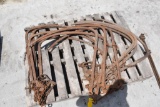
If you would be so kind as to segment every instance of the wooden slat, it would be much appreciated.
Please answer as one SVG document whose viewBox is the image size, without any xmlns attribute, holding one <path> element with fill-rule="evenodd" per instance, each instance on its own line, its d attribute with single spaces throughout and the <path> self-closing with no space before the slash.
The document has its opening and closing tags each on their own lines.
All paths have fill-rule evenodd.
<svg viewBox="0 0 160 107">
<path fill-rule="evenodd" d="M 93 19 L 96 20 L 101 20 L 101 16 L 98 14 L 93 14 Z"/>
<path fill-rule="evenodd" d="M 127 71 L 122 71 L 121 73 L 122 79 L 123 77 L 126 82 L 131 82 L 131 81 L 127 74 Z M 107 21 L 113 22 L 112 18 L 111 18 L 109 13 L 104 13 L 103 16 L 105 19 L 105 20 L 109 20 Z M 107 33 L 106 37 L 107 35 L 107 40 L 110 45 L 111 45 L 111 39 Z M 109 53 L 111 57 L 112 58 L 114 54 L 112 49 L 111 51 L 110 49 Z M 121 39 L 116 37 L 115 36 L 115 40 L 116 42 L 120 42 Z M 121 47 L 121 44 L 120 47 L 117 48 L 123 49 Z M 122 41 L 121 40 L 121 42 L 122 42 Z M 119 56 L 118 55 L 118 57 L 119 57 Z M 130 69 L 129 70 L 130 72 Z"/>
<path fill-rule="evenodd" d="M 136 67 L 132 67 L 127 69 L 129 75 L 133 82 L 134 81 L 135 81 L 142 78 L 143 77 L 139 75 L 137 70 Z M 119 48 L 120 52 L 121 55 L 126 49 L 124 48 L 125 46 L 125 44 L 120 36 L 120 35 L 114 33 L 115 39 L 116 42 Z M 109 21 L 113 22 L 113 19 L 109 16 L 111 15 L 106 14 L 105 15 L 108 19 Z M 134 61 L 130 58 L 130 59 L 126 61 L 126 64 L 128 64 Z"/>
<path fill-rule="evenodd" d="M 65 83 L 63 71 L 61 63 L 61 61 L 59 53 L 59 49 L 56 47 L 52 52 L 52 59 L 53 57 L 52 63 L 54 67 L 55 74 L 57 87 L 58 91 L 58 97 L 56 97 L 56 101 L 57 101 L 68 98 L 68 96 Z"/>
<path fill-rule="evenodd" d="M 84 44 L 85 48 L 84 50 L 85 52 L 85 56 L 89 58 L 88 59 L 89 61 L 93 61 L 93 54 L 94 52 L 93 47 L 89 46 L 88 44 Z M 84 18 L 82 16 L 80 20 L 81 20 L 81 21 L 85 19 L 86 17 L 86 20 L 92 20 L 92 16 L 89 15 Z M 90 43 L 92 43 L 90 41 L 84 38 L 82 39 L 86 41 Z"/>
<path fill-rule="evenodd" d="M 143 78 L 147 78 L 152 76 L 151 69 L 150 65 L 147 59 L 144 59 L 143 61 L 137 64 L 138 67 L 143 77 Z M 117 12 L 113 12 L 112 15 L 116 22 L 116 23 L 129 30 L 129 27 L 128 26 L 121 15 Z M 143 53 L 140 48 L 139 45 L 138 45 L 136 53 L 133 55 L 133 58 L 136 60 L 143 56 L 144 56 Z M 129 41 L 125 39 L 125 40 L 127 44 L 128 45 L 129 45 Z"/>
<path fill-rule="evenodd" d="M 76 60 L 77 65 L 80 77 L 81 81 L 80 79 L 81 83 L 80 84 L 82 85 L 83 89 L 82 94 L 84 95 L 88 95 L 88 91 L 85 87 L 85 85 L 89 84 L 88 83 L 88 81 L 83 80 L 85 79 L 83 69 L 82 68 L 78 66 L 78 64 L 80 64 L 84 62 L 85 62 L 85 56 L 82 49 L 81 45 L 82 44 L 78 41 L 73 40 L 72 43 L 72 47 L 74 48 L 74 52 Z M 71 24 L 74 24 L 74 20 L 72 20 L 68 22 L 69 27 Z M 79 38 L 78 34 L 77 36 L 74 37 L 76 38 L 80 39 Z"/>
<path fill-rule="evenodd" d="M 99 37 L 98 40 L 98 48 L 102 50 L 103 52 L 103 47 L 104 49 L 102 41 Z M 98 14 L 94 14 L 93 16 L 93 20 L 97 20 L 101 19 L 100 15 Z M 102 57 L 103 56 L 99 55 L 98 62 L 101 63 L 102 63 Z M 100 32 L 102 36 L 103 34 L 102 30 L 101 29 Z M 98 30 L 97 31 L 98 33 Z"/>
<path fill-rule="evenodd" d="M 121 37 L 120 36 L 120 35 L 114 33 L 115 40 L 118 46 L 120 54 L 122 55 L 126 50 L 125 47 L 125 45 Z M 136 67 L 131 67 L 127 69 L 129 74 L 132 81 L 135 81 L 142 78 L 143 77 L 139 75 L 137 71 Z M 126 61 L 126 65 L 132 63 L 133 62 L 131 58 L 130 58 Z"/>
<path fill-rule="evenodd" d="M 71 48 L 69 42 L 69 40 L 65 40 L 62 42 L 61 49 L 62 47 L 64 52 L 63 52 L 65 63 L 66 61 L 66 70 L 69 81 L 70 88 L 71 92 L 71 95 L 69 95 L 70 98 L 81 95 L 81 90 L 80 88 L 78 79 L 75 66 L 74 61 L 74 59 L 72 55 Z"/>
<path fill-rule="evenodd" d="M 108 20 L 112 22 L 112 21 L 109 14 L 108 13 L 104 13 L 103 15 L 106 21 L 107 20 Z M 114 56 L 113 49 L 109 48 L 108 51 L 109 54 L 112 60 L 113 56 L 114 58 L 113 54 Z M 110 39 L 108 32 L 106 36 L 107 37 L 107 41 L 109 45 L 112 45 L 111 41 L 111 37 Z"/>
<path fill-rule="evenodd" d="M 52 63 L 54 67 L 54 70 L 55 74 L 57 87 L 58 93 L 58 97 L 56 97 L 56 101 L 57 101 L 68 98 L 68 93 L 67 93 L 65 81 L 62 67 L 61 62 L 59 51 L 59 49 L 57 45 L 51 53 L 52 53 L 52 60 L 53 58 Z M 50 28 L 49 30 L 51 31 L 56 30 L 58 29 L 56 28 Z M 49 22 L 49 24 L 55 24 L 55 22 Z"/>
<path fill-rule="evenodd" d="M 142 76 L 139 76 L 138 72 L 137 71 L 136 67 L 131 67 L 127 69 L 130 77 L 132 81 L 135 81 L 142 78 Z M 124 46 L 123 41 L 121 45 L 119 42 L 118 46 L 120 50 L 119 50 L 121 54 L 125 53 L 123 52 L 127 50 L 124 48 Z M 132 63 L 133 62 L 131 58 L 126 61 L 126 65 Z"/>
<path fill-rule="evenodd" d="M 126 82 L 131 82 L 131 79 L 128 77 L 127 72 L 128 71 L 122 71 L 121 73 L 122 79 L 123 77 Z M 114 54 L 113 49 L 111 49 L 109 53 L 109 54 L 111 58 L 111 60 L 113 60 Z M 107 33 L 107 41 L 109 41 L 110 46 L 111 44 L 111 38 Z M 118 59 L 120 57 L 119 53 L 118 55 Z"/>
<path fill-rule="evenodd" d="M 48 41 L 46 42 L 45 40 L 41 45 L 41 50 L 44 50 L 46 48 L 44 47 L 43 46 L 48 43 Z M 44 32 L 47 30 L 45 29 L 41 29 L 40 28 L 39 33 Z M 40 23 L 37 25 L 45 25 L 45 23 Z"/>
<path fill-rule="evenodd" d="M 105 13 L 103 13 L 102 16 L 103 16 L 105 20 L 112 22 L 113 22 L 113 21 L 109 13 L 107 12 Z"/>
<path fill-rule="evenodd" d="M 81 92 L 78 80 L 77 78 L 78 78 L 76 73 L 76 69 L 74 65 L 74 61 L 72 55 L 70 47 L 69 42 L 70 41 L 66 40 L 62 42 L 63 46 L 64 54 L 63 52 L 64 56 L 64 59 L 66 63 L 66 68 L 67 74 L 69 81 L 69 83 L 71 91 L 71 96 L 69 97 L 74 97 L 82 94 L 81 93 Z"/>
<path fill-rule="evenodd" d="M 94 48 L 93 47 L 86 47 L 87 50 L 88 52 L 88 49 L 93 51 L 89 51 L 89 52 L 91 52 L 90 57 L 91 57 L 91 61 L 93 61 L 93 56 L 94 56 Z M 98 56 L 98 58 L 96 57 L 96 64 L 100 64 L 102 60 L 102 56 L 97 54 L 95 55 Z M 88 20 L 88 21 L 93 21 L 94 19 L 93 19 L 93 16 L 90 15 L 87 15 L 85 18 L 86 20 Z M 103 47 L 100 46 L 103 46 L 102 41 L 100 39 L 98 39 L 98 47 L 102 49 Z M 98 70 L 97 70 L 99 73 L 100 69 L 98 68 Z M 87 40 L 86 41 L 88 41 L 89 43 L 92 43 L 89 41 Z M 97 33 L 98 33 L 98 30 L 97 30 Z M 93 38 L 95 40 L 95 37 Z M 87 48 L 88 48 L 88 49 Z"/>
<path fill-rule="evenodd" d="M 51 80 L 52 78 L 51 71 L 49 59 L 48 52 L 47 50 L 43 50 L 46 48 L 42 48 L 44 49 L 41 49 L 42 55 L 42 62 L 43 74 L 49 75 L 48 76 Z M 47 98 L 46 103 L 50 103 L 54 101 L 55 101 L 55 99 L 54 90 L 51 90 L 51 91 Z M 47 29 L 43 29 L 39 30 L 39 32 L 45 32 L 46 30 Z M 44 23 L 40 23 L 39 25 L 44 25 Z"/>
<path fill-rule="evenodd" d="M 80 42 L 76 41 L 73 41 L 73 44 L 75 56 L 77 60 L 77 64 L 79 64 L 85 62 L 85 60 L 83 52 L 81 47 Z M 81 79 L 82 84 L 83 82 L 82 87 L 83 85 L 83 90 L 82 94 L 85 95 L 87 95 L 88 91 L 85 87 L 85 84 L 86 86 L 88 82 L 82 79 L 85 79 L 83 69 L 77 65 L 78 67 L 79 72 Z"/>
<path fill-rule="evenodd" d="M 43 70 L 43 74 L 49 75 L 47 76 L 51 79 L 52 79 L 51 72 L 50 64 L 49 60 L 48 51 L 46 50 L 41 50 L 42 54 L 42 62 Z M 55 101 L 55 99 L 54 90 L 52 89 L 49 95 L 48 95 L 46 103 L 50 103 L 54 101 Z"/>
<path fill-rule="evenodd" d="M 94 51 L 93 47 L 89 46 L 87 44 L 85 45 L 87 50 L 85 51 L 87 51 L 89 55 L 89 59 L 91 59 L 92 62 L 93 60 Z M 92 21 L 93 21 L 93 17 L 91 15 L 87 15 L 85 18 L 85 20 Z M 99 64 L 100 63 L 99 60 L 100 62 L 99 58 L 96 58 L 96 63 Z M 87 42 L 92 43 L 90 41 L 85 39 Z M 95 40 L 94 37 L 93 39 Z M 100 41 L 99 40 L 99 42 L 100 42 Z M 89 61 L 90 61 L 91 60 L 89 60 Z"/>
</svg>

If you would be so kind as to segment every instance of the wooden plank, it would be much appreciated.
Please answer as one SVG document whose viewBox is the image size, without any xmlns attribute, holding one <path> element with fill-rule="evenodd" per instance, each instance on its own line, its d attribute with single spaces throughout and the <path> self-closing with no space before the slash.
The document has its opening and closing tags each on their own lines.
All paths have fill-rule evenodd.
<svg viewBox="0 0 160 107">
<path fill-rule="evenodd" d="M 89 54 L 89 60 L 90 58 L 89 62 L 90 60 L 93 61 L 94 49 L 93 47 L 89 46 L 86 44 L 85 47 L 86 45 L 87 54 Z M 91 15 L 87 15 L 85 18 L 85 20 L 92 21 L 93 21 L 93 17 Z M 99 64 L 99 58 L 96 58 L 96 64 Z M 89 40 L 85 39 L 83 40 L 85 40 L 90 43 L 91 43 Z M 94 38 L 93 38 L 94 40 L 96 39 Z"/>
<path fill-rule="evenodd" d="M 52 53 L 52 60 L 53 58 L 52 63 L 53 67 L 54 65 L 54 70 L 55 74 L 57 87 L 58 93 L 58 97 L 56 97 L 56 101 L 57 101 L 68 98 L 68 93 L 67 93 L 65 81 L 62 67 L 61 62 L 59 51 L 59 49 L 57 45 L 55 48 L 54 46 L 54 50 L 50 53 Z M 52 31 L 57 30 L 57 28 L 51 28 L 48 30 Z M 49 22 L 49 24 L 55 24 L 55 22 Z"/>
<path fill-rule="evenodd" d="M 43 49 L 45 49 L 44 47 L 42 50 L 41 48 L 42 58 L 42 62 L 43 74 L 49 75 L 47 76 L 51 79 L 52 79 L 51 72 L 50 64 L 49 60 L 48 51 Z M 51 90 L 51 91 L 47 98 L 46 103 L 50 103 L 54 101 L 55 101 L 55 97 L 54 90 Z M 45 32 L 46 30 L 45 29 L 41 29 L 41 30 L 38 31 L 40 32 Z M 39 25 L 44 25 L 44 23 L 40 23 Z"/>
<path fill-rule="evenodd" d="M 113 21 L 108 13 L 104 13 L 103 15 L 105 20 L 109 20 L 109 21 L 113 22 Z M 108 51 L 112 60 L 114 54 L 113 52 L 113 49 L 109 48 L 109 49 Z M 110 39 L 108 32 L 106 36 L 107 36 L 107 42 L 110 44 L 108 45 L 112 45 L 111 38 Z"/>
<path fill-rule="evenodd" d="M 59 49 L 56 47 L 52 52 L 52 59 L 53 57 L 52 63 L 54 67 L 55 74 L 57 87 L 58 91 L 58 97 L 56 97 L 56 101 L 57 101 L 68 98 L 68 96 L 65 83 L 63 71 L 61 63 L 61 61 L 59 53 Z"/>
<path fill-rule="evenodd" d="M 128 77 L 127 72 L 128 71 L 122 71 L 121 74 L 122 78 L 127 82 L 131 82 L 131 79 Z M 114 57 L 113 49 L 112 48 L 109 52 L 109 54 L 111 58 L 112 61 Z M 111 44 L 111 38 L 107 33 L 107 40 L 109 44 L 110 46 Z M 119 53 L 118 55 L 118 59 L 120 57 Z"/>
<path fill-rule="evenodd" d="M 109 13 L 107 12 L 105 13 L 102 14 L 102 15 L 104 19 L 113 23 L 114 23 L 114 22 L 111 17 Z"/>
<path fill-rule="evenodd" d="M 127 74 L 126 71 L 122 71 L 121 74 L 122 78 L 124 78 L 126 82 L 130 82 L 132 80 L 129 79 Z M 113 51 L 110 47 L 108 50 L 108 53 L 111 58 L 111 60 L 112 60 L 114 56 L 113 57 L 114 53 L 113 55 Z M 112 22 L 112 20 L 109 15 L 108 13 L 103 14 L 105 15 L 105 19 L 107 19 Z M 98 14 L 95 14 L 93 15 L 96 21 L 96 19 L 99 19 L 102 17 Z M 107 40 L 110 46 L 111 44 L 111 39 L 107 33 L 106 37 L 107 35 Z M 100 44 L 98 44 L 102 49 L 102 44 L 103 46 L 102 41 L 97 42 Z M 107 63 L 107 64 L 111 64 L 111 62 L 108 58 Z M 102 31 L 100 30 L 101 35 L 102 33 Z"/>
<path fill-rule="evenodd" d="M 76 78 L 78 78 L 76 73 L 76 69 L 74 63 L 74 59 L 73 59 L 71 51 L 69 42 L 68 40 L 64 40 L 62 44 L 63 45 L 63 49 L 64 53 L 63 52 L 64 56 L 64 59 L 66 63 L 66 70 L 69 81 L 70 88 L 71 92 L 71 96 L 68 97 L 73 97 L 81 95 L 81 92 L 78 79 Z"/>
<path fill-rule="evenodd" d="M 41 45 L 41 50 L 44 50 L 45 49 L 44 44 L 45 46 L 48 42 L 49 41 L 44 41 Z M 39 30 L 39 33 L 47 31 L 45 30 L 47 29 L 43 29 Z M 45 25 L 45 23 L 40 23 L 37 25 Z"/>
<path fill-rule="evenodd" d="M 74 58 L 72 56 L 71 48 L 69 42 L 69 40 L 65 40 L 60 44 L 60 48 L 61 48 L 63 49 L 63 53 L 65 62 L 66 65 L 65 65 L 68 78 L 71 92 L 71 95 L 69 95 L 70 98 L 74 98 L 73 97 L 81 95 L 81 90 L 80 88 L 78 79 L 75 66 L 74 62 Z M 63 23 L 62 25 L 64 25 Z"/>
<path fill-rule="evenodd" d="M 124 54 L 122 53 L 127 49 L 123 48 L 125 47 L 125 45 L 120 35 L 113 33 L 115 38 L 116 43 L 117 43 L 120 53 L 120 54 Z M 136 67 L 132 67 L 127 69 L 129 75 L 132 80 L 132 81 L 136 81 L 138 79 L 143 78 L 140 76 L 139 75 L 137 71 Z M 111 18 L 109 14 L 105 14 L 105 18 L 108 18 L 109 21 L 114 22 L 112 18 Z M 128 64 L 132 62 L 133 62 L 131 58 L 125 62 L 127 63 L 125 64 Z"/>
<path fill-rule="evenodd" d="M 47 76 L 51 79 L 52 79 L 51 72 L 50 64 L 48 56 L 48 51 L 46 50 L 41 50 L 42 54 L 42 62 L 43 70 L 43 74 L 49 75 Z M 56 100 L 55 99 L 54 90 L 52 89 L 49 95 L 48 95 L 46 103 L 47 103 L 47 104 L 52 102 Z"/>
<path fill-rule="evenodd" d="M 143 77 L 143 78 L 147 78 L 152 76 L 151 69 L 150 65 L 147 59 L 144 59 L 143 61 L 137 64 L 138 67 Z M 116 22 L 116 23 L 129 30 L 129 28 L 122 16 L 117 12 L 113 12 L 112 15 L 114 18 Z M 139 45 L 138 45 L 136 53 L 133 55 L 133 58 L 136 60 L 143 56 L 144 56 L 143 53 L 140 48 Z M 128 45 L 129 45 L 129 41 L 125 39 L 125 40 L 127 44 Z"/>
<path fill-rule="evenodd" d="M 122 79 L 123 77 L 126 82 L 131 82 L 131 79 L 128 77 L 127 72 L 128 71 L 122 71 L 121 73 Z M 104 19 L 114 23 L 112 19 L 113 18 L 111 18 L 109 13 L 104 13 L 103 15 Z M 111 45 L 111 39 L 107 33 L 107 40 L 110 45 Z M 114 54 L 113 52 L 114 51 L 110 49 L 109 53 L 111 57 L 112 59 Z M 115 41 L 116 43 L 119 42 L 119 44 L 121 39 L 116 37 L 115 37 Z M 122 49 L 120 44 L 120 47 L 117 47 Z M 118 57 L 120 57 L 119 55 Z M 121 42 L 122 42 L 122 41 L 121 40 Z M 130 72 L 130 69 L 129 70 Z"/>
<path fill-rule="evenodd" d="M 85 56 L 88 57 L 88 61 L 93 61 L 93 57 L 94 51 L 93 47 L 89 46 L 88 44 L 84 44 L 85 48 L 84 50 L 85 52 Z M 84 18 L 82 16 L 80 20 L 81 20 L 81 21 L 85 19 L 88 20 L 92 20 L 92 16 L 89 15 Z M 84 38 L 82 39 L 86 41 L 90 43 L 92 43 L 90 41 Z"/>
<path fill-rule="evenodd" d="M 88 82 L 88 81 L 83 80 L 85 79 L 83 69 L 82 68 L 78 66 L 78 64 L 80 64 L 84 62 L 85 62 L 85 60 L 83 52 L 81 47 L 80 42 L 76 41 L 73 41 L 73 44 L 75 56 L 77 60 L 77 63 L 78 68 L 81 79 L 81 83 L 84 83 L 82 84 L 83 88 L 82 94 L 85 95 L 87 95 L 88 91 L 85 87 L 86 84 L 87 86 Z"/>
<path fill-rule="evenodd" d="M 85 56 L 82 49 L 81 43 L 78 41 L 72 40 L 72 47 L 74 48 L 74 52 L 76 60 L 77 65 L 78 69 L 78 72 L 80 76 L 80 84 L 82 85 L 83 89 L 82 94 L 84 95 L 88 95 L 88 91 L 86 87 L 85 89 L 85 85 L 89 84 L 87 83 L 89 82 L 83 79 L 85 79 L 83 69 L 82 68 L 78 66 L 78 64 L 80 64 L 87 61 L 85 61 Z M 68 25 L 70 25 L 74 24 L 74 20 L 72 20 L 68 22 Z M 75 35 L 75 38 L 79 38 L 78 34 L 76 37 Z"/>
<path fill-rule="evenodd" d="M 115 38 L 115 40 L 118 46 L 120 54 L 122 55 L 126 50 L 124 47 L 125 47 L 125 44 L 122 39 L 120 35 L 113 33 L 113 34 Z M 139 79 L 142 79 L 142 76 L 139 75 L 137 71 L 136 67 L 131 67 L 127 69 L 129 74 L 132 81 L 135 81 Z M 126 61 L 126 65 L 132 63 L 133 62 L 131 58 L 130 58 Z"/>
<path fill-rule="evenodd" d="M 137 71 L 136 67 L 131 67 L 127 69 L 129 74 L 132 81 L 135 81 L 142 78 L 143 77 L 139 75 Z M 123 41 L 121 45 L 119 42 L 118 46 L 120 50 L 119 50 L 121 54 L 125 53 L 123 52 L 127 50 L 124 48 L 124 46 Z M 133 62 L 131 58 L 126 61 L 126 65 L 132 63 Z"/>
<path fill-rule="evenodd" d="M 96 20 L 101 20 L 102 19 L 100 15 L 98 14 L 93 14 L 93 19 Z"/>
<path fill-rule="evenodd" d="M 101 64 L 102 60 L 102 56 L 97 54 L 96 52 L 96 64 Z M 91 52 L 90 56 L 91 58 L 91 61 L 93 61 L 94 52 L 94 48 L 90 46 L 91 47 L 86 47 L 87 51 L 92 49 L 93 50 L 89 52 Z M 93 17 L 94 16 L 88 15 L 85 17 L 85 20 L 92 21 L 94 20 Z M 98 37 L 98 46 L 99 48 L 103 48 L 104 47 L 100 47 L 103 45 L 100 39 Z M 98 72 L 100 72 L 100 68 L 97 69 L 99 70 L 95 70 Z M 93 40 L 95 40 L 95 37 L 93 37 Z M 88 40 L 85 41 L 89 41 L 87 42 L 92 43 Z M 98 29 L 97 32 L 98 34 Z M 98 55 L 98 59 L 97 57 Z M 91 56 L 91 55 L 92 55 L 93 56 Z"/>
<path fill-rule="evenodd" d="M 114 50 L 110 48 L 109 47 L 108 52 L 109 55 L 107 59 L 106 61 L 108 66 L 109 65 L 111 64 L 111 61 L 112 60 L 114 56 L 112 55 L 114 55 L 113 51 Z M 130 82 L 130 80 L 127 75 L 125 71 L 123 71 L 122 73 L 121 71 L 121 75 L 125 80 L 126 82 Z M 101 40 L 98 40 L 98 47 L 101 49 L 103 49 L 103 44 Z M 102 19 L 102 18 L 99 14 L 95 14 L 93 15 L 95 20 L 98 19 Z M 107 35 L 107 40 L 110 45 L 111 45 L 111 39 L 107 33 L 106 37 Z M 108 17 L 109 15 L 109 19 L 110 18 L 109 14 L 107 13 L 105 13 L 106 17 Z M 102 30 L 100 30 L 100 33 L 103 34 Z M 108 20 L 111 21 L 113 20 Z M 100 60 L 101 62 L 101 57 Z M 109 56 L 110 56 L 110 57 L 109 59 Z M 111 59 L 110 61 L 110 59 L 111 58 Z"/>
<path fill-rule="evenodd" d="M 99 37 L 98 40 L 98 48 L 102 50 L 103 52 L 103 47 L 104 49 L 102 41 Z M 93 20 L 97 20 L 101 19 L 100 15 L 98 14 L 93 14 Z M 102 56 L 101 55 L 97 55 L 100 56 L 98 58 L 98 62 L 101 63 L 102 63 Z M 101 31 L 100 29 L 100 34 L 103 35 L 102 29 Z M 98 33 L 98 30 L 97 31 Z"/>
</svg>

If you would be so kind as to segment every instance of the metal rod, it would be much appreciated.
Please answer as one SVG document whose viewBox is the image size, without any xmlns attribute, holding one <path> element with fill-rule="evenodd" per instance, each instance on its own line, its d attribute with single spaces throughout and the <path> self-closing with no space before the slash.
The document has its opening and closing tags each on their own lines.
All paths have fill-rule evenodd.
<svg viewBox="0 0 160 107">
<path fill-rule="evenodd" d="M 160 89 L 160 77 L 157 70 L 152 57 L 150 53 L 150 55 L 148 57 L 150 65 L 151 65 L 154 75 L 156 79 L 157 83 Z M 143 33 L 142 35 L 141 33 L 140 38 L 146 45 L 147 46 L 145 39 L 145 37 Z"/>
</svg>

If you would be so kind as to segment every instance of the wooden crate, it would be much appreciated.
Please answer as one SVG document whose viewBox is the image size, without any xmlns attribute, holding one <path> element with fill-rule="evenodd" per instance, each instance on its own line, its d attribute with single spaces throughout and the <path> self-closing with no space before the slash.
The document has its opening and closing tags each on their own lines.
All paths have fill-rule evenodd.
<svg viewBox="0 0 160 107">
<path fill-rule="evenodd" d="M 77 65 L 79 64 L 86 61 L 92 61 L 93 52 L 93 48 L 85 44 L 81 43 L 78 41 L 65 40 L 65 41 L 58 45 L 52 52 L 48 52 L 45 48 L 50 43 L 54 41 L 48 41 L 43 44 L 44 48 L 42 48 L 42 54 L 43 70 L 44 74 L 47 74 L 51 79 L 57 83 L 57 84 L 51 92 L 47 99 L 47 104 L 49 104 L 56 101 L 60 101 L 65 99 L 72 98 L 78 96 L 82 96 L 87 95 L 88 92 L 85 86 L 88 83 L 85 81 L 82 82 L 82 79 L 84 79 L 84 75 L 82 69 Z M 152 76 L 152 71 L 148 59 L 146 59 L 136 65 L 135 67 L 129 68 L 121 73 L 122 78 L 124 78 L 127 83 L 143 80 Z M 68 21 L 57 22 L 59 23 L 57 24 L 70 25 L 74 23 L 78 20 L 93 20 L 98 18 L 105 19 L 118 24 L 127 29 L 129 29 L 125 21 L 121 15 L 117 12 L 114 12 L 110 14 L 108 13 L 100 14 L 88 15 L 79 19 L 75 19 Z M 120 54 L 123 53 L 130 44 L 126 39 L 122 38 L 118 35 L 114 34 L 116 43 L 118 46 Z M 129 59 L 126 63 L 134 62 L 134 60 L 138 59 L 144 55 L 142 50 L 141 49 L 139 45 L 137 49 L 137 50 L 133 57 Z M 30 94 L 27 93 L 27 98 L 28 104 L 29 106 L 33 106 L 37 105 L 33 100 L 33 94 L 34 93 Z M 108 55 L 109 59 L 113 56 L 113 52 L 109 51 Z M 53 29 L 43 29 L 38 32 L 43 32 L 46 30 L 56 30 L 52 28 Z M 97 63 L 101 62 L 101 57 L 97 58 Z M 111 63 L 111 61 L 107 60 L 108 63 Z M 99 41 L 99 46 L 101 43 L 101 41 Z"/>
</svg>

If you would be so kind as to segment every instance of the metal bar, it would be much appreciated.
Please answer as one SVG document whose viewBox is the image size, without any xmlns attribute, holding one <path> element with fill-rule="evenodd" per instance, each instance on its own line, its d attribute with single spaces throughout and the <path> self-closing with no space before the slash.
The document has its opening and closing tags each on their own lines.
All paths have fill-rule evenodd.
<svg viewBox="0 0 160 107">
<path fill-rule="evenodd" d="M 153 72 L 157 81 L 157 83 L 160 89 L 160 77 L 157 70 L 151 55 L 151 53 L 148 57 L 150 65 L 151 65 Z M 143 35 L 142 33 L 139 37 L 146 45 L 147 46 L 145 39 L 144 33 Z"/>
</svg>

